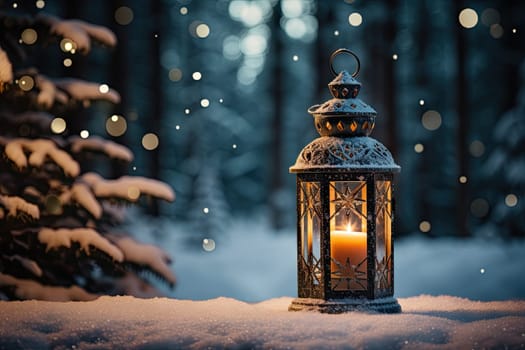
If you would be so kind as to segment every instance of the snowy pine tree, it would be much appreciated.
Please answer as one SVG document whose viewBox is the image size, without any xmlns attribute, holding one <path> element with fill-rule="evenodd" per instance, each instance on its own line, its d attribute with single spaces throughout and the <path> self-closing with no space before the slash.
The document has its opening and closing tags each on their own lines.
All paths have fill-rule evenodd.
<svg viewBox="0 0 525 350">
<path fill-rule="evenodd" d="M 525 122 L 524 118 L 525 112 L 525 60 L 521 66 L 521 88 L 517 95 L 517 101 L 516 106 L 504 114 L 494 129 L 494 146 L 488 157 L 484 170 L 485 180 L 488 184 L 486 189 L 490 189 L 489 198 L 492 209 L 488 218 L 482 229 L 486 235 L 498 235 L 510 237 L 525 237 L 525 217 L 523 213 L 523 195 L 525 191 L 525 156 L 523 151 L 525 147 Z"/>
<path fill-rule="evenodd" d="M 115 179 L 108 179 L 81 167 L 90 162 L 80 161 L 99 154 L 113 162 L 129 163 L 134 157 L 128 148 L 100 137 L 84 134 L 79 137 L 70 135 L 67 126 L 78 111 L 89 106 L 92 101 L 103 100 L 118 104 L 120 95 L 105 85 L 74 79 L 54 79 L 47 77 L 34 68 L 24 67 L 24 61 L 30 53 L 38 53 L 41 44 L 58 46 L 70 54 L 80 53 L 87 54 L 95 42 L 112 48 L 116 43 L 115 35 L 108 29 L 78 20 L 67 20 L 40 14 L 34 17 L 19 17 L 0 13 L 0 138 L 0 299 L 91 300 L 102 294 L 130 294 L 138 296 L 149 296 L 158 294 L 148 277 L 154 276 L 173 286 L 176 278 L 169 268 L 170 258 L 158 247 L 140 243 L 115 228 L 123 219 L 122 204 L 137 202 L 143 196 L 173 201 L 174 193 L 170 187 L 160 181 L 139 177 L 122 176 Z"/>
</svg>

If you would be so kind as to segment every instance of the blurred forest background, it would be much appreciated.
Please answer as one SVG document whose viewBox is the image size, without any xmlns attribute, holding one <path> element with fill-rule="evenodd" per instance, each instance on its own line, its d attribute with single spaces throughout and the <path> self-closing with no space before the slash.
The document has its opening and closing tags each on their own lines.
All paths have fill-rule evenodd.
<svg viewBox="0 0 525 350">
<path fill-rule="evenodd" d="M 513 1 L 318 0 L 181 0 L 123 1 L 27 0 L 23 1 L 1 1 L 3 11 L 13 14 L 35 14 L 41 11 L 65 18 L 77 18 L 109 27 L 117 34 L 119 43 L 114 51 L 96 49 L 88 56 L 55 49 L 39 50 L 38 60 L 18 63 L 22 66 L 34 66 L 54 77 L 69 76 L 105 83 L 121 93 L 123 103 L 116 107 L 98 103 L 69 122 L 66 133 L 74 135 L 86 130 L 129 146 L 137 156 L 127 172 L 160 179 L 172 185 L 178 195 L 175 204 L 145 203 L 144 211 L 192 224 L 195 239 L 218 236 L 227 229 L 231 219 L 246 216 L 267 216 L 275 229 L 295 226 L 295 177 L 287 172 L 302 148 L 317 136 L 307 108 L 330 98 L 326 84 L 332 80 L 328 59 L 333 50 L 345 46 L 361 58 L 361 98 L 377 110 L 378 118 L 373 136 L 386 145 L 402 168 L 396 187 L 397 235 L 419 232 L 429 236 L 525 236 L 524 196 L 525 175 L 525 1 Z M 336 69 L 355 70 L 354 61 L 343 56 L 335 60 Z M 117 169 L 99 167 L 99 172 L 109 177 Z M 117 124 L 110 116 L 119 115 Z"/>
</svg>

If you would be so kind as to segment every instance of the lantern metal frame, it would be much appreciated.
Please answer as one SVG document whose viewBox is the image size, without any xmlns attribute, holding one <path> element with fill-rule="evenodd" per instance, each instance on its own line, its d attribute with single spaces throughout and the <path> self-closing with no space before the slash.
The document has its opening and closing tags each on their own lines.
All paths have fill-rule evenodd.
<svg viewBox="0 0 525 350">
<path fill-rule="evenodd" d="M 376 112 L 357 97 L 361 84 L 353 79 L 359 71 L 359 60 L 355 54 L 343 48 L 333 53 L 330 60 L 330 68 L 335 75 L 331 60 L 339 53 L 349 53 L 357 59 L 357 71 L 351 76 L 344 70 L 328 85 L 335 99 L 310 107 L 309 111 L 314 117 L 316 127 L 321 136 L 303 148 L 290 172 L 296 174 L 297 206 L 297 246 L 298 298 L 294 299 L 289 307 L 289 311 L 312 310 L 328 313 L 337 313 L 355 310 L 370 310 L 388 313 L 400 312 L 401 308 L 394 296 L 394 230 L 393 223 L 395 209 L 393 175 L 401 169 L 394 161 L 389 151 L 378 141 L 368 136 L 374 127 Z M 346 276 L 335 275 L 331 265 L 335 262 L 331 252 L 332 226 L 331 220 L 337 215 L 330 201 L 330 186 L 353 182 L 364 183 L 366 211 L 361 220 L 366 222 L 366 287 L 360 282 L 359 288 L 351 288 L 351 281 L 357 281 L 356 272 L 363 273 L 357 269 L 365 260 L 357 266 L 351 264 L 348 258 L 346 263 L 352 271 Z M 382 232 L 377 231 L 378 214 L 377 205 L 387 205 L 380 201 L 388 201 L 389 211 L 388 227 L 383 223 Z M 316 229 L 303 227 L 305 215 L 310 215 L 305 210 L 313 211 L 316 218 Z M 384 255 L 380 263 L 378 259 L 378 234 L 383 234 Z M 387 198 L 378 198 L 378 185 L 389 183 Z M 338 289 L 334 284 L 336 280 L 345 278 L 348 284 L 348 288 Z M 318 236 L 318 257 L 314 256 L 312 245 L 314 234 Z M 304 187 L 314 186 L 315 191 L 306 192 Z M 360 281 L 365 281 L 361 274 Z"/>
</svg>

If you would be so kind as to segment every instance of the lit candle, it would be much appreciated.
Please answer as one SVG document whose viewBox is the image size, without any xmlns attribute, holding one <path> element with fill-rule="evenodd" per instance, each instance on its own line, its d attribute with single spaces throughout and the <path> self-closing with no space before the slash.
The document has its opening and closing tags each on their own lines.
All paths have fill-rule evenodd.
<svg viewBox="0 0 525 350">
<path fill-rule="evenodd" d="M 331 255 L 333 259 L 337 260 L 342 266 L 346 265 L 347 257 L 349 260 L 351 265 L 357 266 L 361 262 L 366 259 L 367 253 L 367 236 L 366 232 L 356 232 L 352 230 L 350 224 L 347 225 L 347 230 L 335 230 L 331 232 L 330 241 Z M 332 260 L 331 265 L 332 273 L 341 269 Z M 366 271 L 366 262 L 360 270 Z"/>
</svg>

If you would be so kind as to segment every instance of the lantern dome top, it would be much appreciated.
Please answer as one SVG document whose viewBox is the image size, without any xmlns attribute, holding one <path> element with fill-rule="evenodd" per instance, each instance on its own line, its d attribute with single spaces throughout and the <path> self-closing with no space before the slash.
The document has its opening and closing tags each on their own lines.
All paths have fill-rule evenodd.
<svg viewBox="0 0 525 350">
<path fill-rule="evenodd" d="M 316 128 L 321 136 L 338 136 L 342 137 L 357 136 L 368 136 L 372 131 L 375 125 L 376 111 L 370 106 L 357 97 L 361 88 L 361 83 L 355 79 L 360 69 L 360 62 L 357 56 L 352 52 L 346 49 L 339 49 L 333 53 L 330 59 L 330 68 L 335 77 L 328 85 L 328 87 L 333 98 L 321 104 L 312 105 L 307 111 L 313 115 Z M 335 57 L 343 52 L 352 55 L 355 59 L 357 63 L 357 68 L 355 72 L 351 74 L 344 70 L 337 74 L 333 67 L 332 62 Z"/>
<path fill-rule="evenodd" d="M 370 137 L 351 137 L 347 138 L 331 137 L 319 137 L 303 148 L 298 157 L 295 164 L 290 168 L 290 172 L 295 173 L 337 170 L 352 171 L 400 172 L 400 166 L 396 164 L 389 150 L 380 142 Z"/>
</svg>

